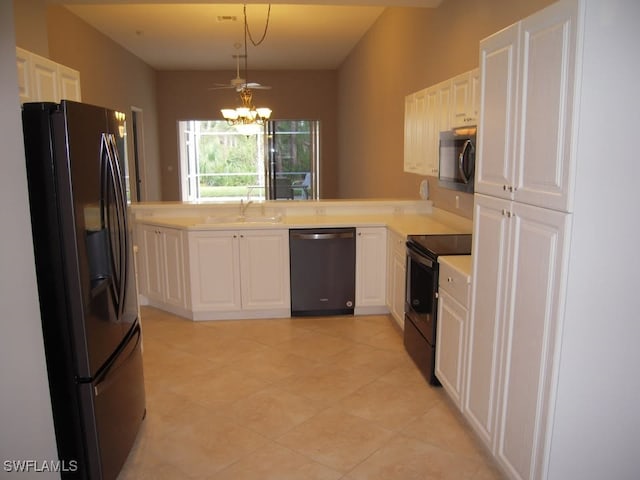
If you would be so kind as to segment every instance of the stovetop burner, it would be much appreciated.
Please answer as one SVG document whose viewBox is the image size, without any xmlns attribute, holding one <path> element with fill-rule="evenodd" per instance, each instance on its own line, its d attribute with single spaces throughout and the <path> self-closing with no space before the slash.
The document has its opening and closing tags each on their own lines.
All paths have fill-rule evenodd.
<svg viewBox="0 0 640 480">
<path fill-rule="evenodd" d="M 407 244 L 412 245 L 426 255 L 435 258 L 441 255 L 467 255 L 471 254 L 472 234 L 437 234 L 435 235 L 409 235 Z"/>
</svg>

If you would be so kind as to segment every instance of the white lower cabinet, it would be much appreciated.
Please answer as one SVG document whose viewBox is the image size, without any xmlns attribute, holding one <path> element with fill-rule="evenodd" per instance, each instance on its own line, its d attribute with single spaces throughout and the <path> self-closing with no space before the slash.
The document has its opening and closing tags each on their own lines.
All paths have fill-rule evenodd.
<svg viewBox="0 0 640 480">
<path fill-rule="evenodd" d="M 142 224 L 137 229 L 139 252 L 139 267 L 141 271 L 139 276 L 141 293 L 146 299 L 146 303 L 169 310 L 180 315 L 184 315 L 188 306 L 185 286 L 183 230 Z"/>
<path fill-rule="evenodd" d="M 278 317 L 290 316 L 289 252 L 288 243 L 288 230 L 278 229 L 272 230 L 259 230 L 190 232 L 188 244 L 189 270 L 191 282 L 191 300 L 192 316 L 194 320 L 223 318 Z"/>
<path fill-rule="evenodd" d="M 387 241 L 387 307 L 400 328 L 404 330 L 404 311 L 406 276 L 406 242 L 404 237 L 390 230 L 389 229 Z"/>
<path fill-rule="evenodd" d="M 435 374 L 450 397 L 457 406 L 461 408 L 466 355 L 466 342 L 468 318 L 468 302 L 470 294 L 470 276 L 447 262 L 446 257 L 440 257 L 439 285 L 438 294 L 438 317 L 436 345 Z"/>
<path fill-rule="evenodd" d="M 568 247 L 567 236 L 571 218 L 569 214 L 476 194 L 474 218 L 474 267 L 466 376 L 463 392 L 463 413 L 484 442 L 492 451 L 503 469 L 514 479 L 544 478 L 550 445 L 547 429 L 553 406 L 553 383 L 559 355 L 556 346 L 562 315 L 562 286 Z"/>
<path fill-rule="evenodd" d="M 357 228 L 356 241 L 356 285 L 355 314 L 387 313 L 386 303 L 387 257 L 387 231 L 386 227 Z"/>
<path fill-rule="evenodd" d="M 188 245 L 189 271 L 191 279 L 191 306 L 194 311 L 239 311 L 242 307 L 241 302 L 238 234 L 234 232 L 189 232 L 188 237 Z"/>
</svg>

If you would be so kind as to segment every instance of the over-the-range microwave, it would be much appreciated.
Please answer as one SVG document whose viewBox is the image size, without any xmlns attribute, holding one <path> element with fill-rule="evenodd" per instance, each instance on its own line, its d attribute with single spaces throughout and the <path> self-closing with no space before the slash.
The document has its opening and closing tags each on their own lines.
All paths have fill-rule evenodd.
<svg viewBox="0 0 640 480">
<path fill-rule="evenodd" d="M 473 126 L 471 127 L 463 127 L 441 132 L 439 142 L 439 172 L 438 185 L 442 187 L 470 193 L 473 193 L 474 189 L 475 158 L 476 134 L 477 128 Z"/>
</svg>

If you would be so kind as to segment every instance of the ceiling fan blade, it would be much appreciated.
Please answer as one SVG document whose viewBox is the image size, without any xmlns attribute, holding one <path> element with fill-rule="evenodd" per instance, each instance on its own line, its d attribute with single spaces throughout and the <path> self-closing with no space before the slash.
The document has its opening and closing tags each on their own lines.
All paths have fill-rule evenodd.
<svg viewBox="0 0 640 480">
<path fill-rule="evenodd" d="M 232 89 L 236 88 L 235 86 L 231 85 L 224 85 L 220 84 L 212 87 L 208 87 L 207 90 L 215 90 L 228 89 Z"/>
<path fill-rule="evenodd" d="M 236 87 L 236 91 L 240 91 L 246 88 L 254 90 L 267 90 L 273 88 L 270 86 L 262 85 L 258 83 L 252 82 L 247 82 L 249 83 L 244 83 L 241 85 L 237 85 Z"/>
</svg>

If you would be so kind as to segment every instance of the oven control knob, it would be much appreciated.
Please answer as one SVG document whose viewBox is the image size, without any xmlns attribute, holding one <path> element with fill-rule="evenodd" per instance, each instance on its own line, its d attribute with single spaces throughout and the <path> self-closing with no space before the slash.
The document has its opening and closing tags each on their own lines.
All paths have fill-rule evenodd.
<svg viewBox="0 0 640 480">
<path fill-rule="evenodd" d="M 412 305 L 416 306 L 420 305 L 420 300 L 418 299 L 412 299 Z"/>
<path fill-rule="evenodd" d="M 351 301 L 347 301 L 346 304 L 347 307 L 350 308 L 353 306 L 353 302 Z"/>
</svg>

